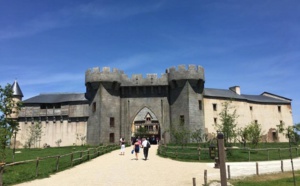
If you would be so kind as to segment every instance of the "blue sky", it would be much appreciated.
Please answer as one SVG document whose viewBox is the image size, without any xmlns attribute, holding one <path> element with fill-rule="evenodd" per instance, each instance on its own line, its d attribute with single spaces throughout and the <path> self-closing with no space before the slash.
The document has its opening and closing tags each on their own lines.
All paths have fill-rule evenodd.
<svg viewBox="0 0 300 186">
<path fill-rule="evenodd" d="M 285 97 L 293 99 L 292 103 L 294 123 L 300 123 L 300 90 L 299 86 L 300 54 L 300 1 L 296 0 L 242 0 L 219 1 L 197 0 L 184 1 L 180 0 L 124 1 L 92 1 L 70 0 L 66 1 L 56 0 L 12 0 L 6 1 L 0 0 L 0 82 L 2 86 L 17 79 L 24 94 L 24 99 L 43 93 L 56 92 L 85 92 L 84 75 L 86 70 L 93 67 L 109 67 L 121 69 L 131 77 L 131 74 L 164 73 L 167 68 L 183 64 L 192 64 L 204 66 L 206 79 L 205 87 L 227 89 L 231 86 L 240 85 L 242 94 L 260 94 L 265 91 Z"/>
</svg>

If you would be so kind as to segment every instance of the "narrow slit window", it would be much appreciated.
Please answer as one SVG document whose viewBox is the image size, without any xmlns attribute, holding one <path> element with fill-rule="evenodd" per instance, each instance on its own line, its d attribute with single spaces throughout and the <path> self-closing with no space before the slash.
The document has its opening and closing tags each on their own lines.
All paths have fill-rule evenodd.
<svg viewBox="0 0 300 186">
<path fill-rule="evenodd" d="M 217 111 L 217 104 L 213 104 L 213 110 L 216 111 Z"/>
<path fill-rule="evenodd" d="M 114 117 L 110 117 L 110 127 L 114 127 L 115 126 L 115 122 Z"/>
<path fill-rule="evenodd" d="M 110 143 L 114 143 L 115 140 L 114 133 L 110 133 L 109 136 L 109 141 Z"/>
<path fill-rule="evenodd" d="M 217 124 L 217 118 L 214 118 L 214 124 Z"/>
<path fill-rule="evenodd" d="M 199 106 L 199 110 L 202 110 L 202 101 L 200 99 L 198 102 Z"/>
<path fill-rule="evenodd" d="M 254 110 L 253 109 L 252 105 L 251 107 L 250 105 L 250 111 Z"/>
<path fill-rule="evenodd" d="M 184 115 L 180 115 L 180 125 L 184 125 L 185 119 L 184 120 Z"/>
<path fill-rule="evenodd" d="M 281 112 L 281 106 L 278 106 L 278 112 Z"/>
<path fill-rule="evenodd" d="M 96 102 L 93 102 L 92 107 L 92 111 L 95 112 L 96 110 Z"/>
</svg>

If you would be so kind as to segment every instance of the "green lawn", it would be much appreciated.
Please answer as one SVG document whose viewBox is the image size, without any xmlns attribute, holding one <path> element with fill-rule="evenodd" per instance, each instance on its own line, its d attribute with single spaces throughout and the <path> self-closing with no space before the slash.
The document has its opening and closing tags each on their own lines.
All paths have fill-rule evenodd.
<svg viewBox="0 0 300 186">
<path fill-rule="evenodd" d="M 229 182 L 233 184 L 235 186 L 293 186 L 294 184 L 294 182 L 293 177 L 291 172 L 287 172 L 283 173 L 273 174 L 262 175 L 258 176 L 248 177 L 244 179 L 238 180 L 229 180 Z M 295 173 L 296 183 L 298 186 L 300 183 L 300 171 L 296 171 Z"/>
<path fill-rule="evenodd" d="M 240 147 L 237 144 L 231 144 L 231 146 L 239 147 L 240 148 L 234 149 L 227 149 L 226 151 L 227 157 L 226 161 L 230 162 L 234 162 L 249 161 L 262 161 L 275 160 L 288 159 L 290 158 L 289 145 L 288 143 L 261 143 L 254 149 L 249 149 L 249 147 L 246 148 Z M 167 157 L 173 159 L 181 161 L 192 161 L 209 162 L 213 162 L 209 155 L 208 148 L 208 144 L 202 143 L 204 144 L 200 144 L 201 151 L 199 157 L 198 144 L 188 144 L 184 147 L 173 144 L 171 144 L 165 147 L 161 146 L 162 150 L 158 154 L 163 157 Z M 299 157 L 300 149 L 296 150 L 297 149 L 292 149 L 292 157 Z M 293 144 L 292 147 L 297 147 L 297 145 Z M 200 156 L 200 161 L 199 159 Z"/>
<path fill-rule="evenodd" d="M 38 175 L 36 178 L 36 161 L 28 163 L 5 167 L 3 175 L 3 185 L 10 185 L 27 181 L 39 178 L 49 177 L 49 175 L 56 172 L 56 168 L 57 158 L 48 158 L 44 159 L 42 157 L 55 156 L 69 154 L 73 152 L 73 159 L 80 158 L 80 151 L 86 151 L 87 149 L 93 147 L 85 146 L 72 146 L 68 147 L 55 147 L 43 149 L 20 149 L 16 150 L 15 158 L 15 162 L 27 160 L 36 160 L 37 157 L 42 158 L 39 162 L 38 167 Z M 58 170 L 61 171 L 67 169 L 71 167 L 71 155 L 67 155 L 59 159 L 59 165 Z M 111 151 L 119 148 L 119 146 L 112 146 L 108 147 L 105 147 L 100 155 Z M 8 148 L 7 153 L 7 164 L 12 163 L 12 150 Z M 82 160 L 75 161 L 73 166 L 88 160 L 87 153 L 88 152 L 84 152 Z M 97 153 L 93 155 L 94 150 L 90 150 L 90 159 L 96 157 L 97 157 Z"/>
</svg>

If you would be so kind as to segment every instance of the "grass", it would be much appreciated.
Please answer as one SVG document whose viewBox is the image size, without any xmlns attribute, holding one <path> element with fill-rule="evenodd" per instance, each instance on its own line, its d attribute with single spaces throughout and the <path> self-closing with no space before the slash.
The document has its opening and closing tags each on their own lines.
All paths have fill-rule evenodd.
<svg viewBox="0 0 300 186">
<path fill-rule="evenodd" d="M 36 178 L 36 161 L 28 163 L 15 165 L 13 166 L 8 166 L 4 168 L 3 179 L 3 185 L 10 185 L 32 180 L 39 178 L 44 178 L 50 176 L 50 174 L 56 173 L 56 166 L 57 158 L 46 158 L 48 159 L 43 159 L 39 161 L 38 171 L 38 175 Z M 27 160 L 34 160 L 38 157 L 44 157 L 61 155 L 68 154 L 74 152 L 80 151 L 84 151 L 93 147 L 87 146 L 71 146 L 69 147 L 55 147 L 43 149 L 18 149 L 17 151 L 22 153 L 15 153 L 15 162 Z M 59 158 L 59 171 L 67 169 L 71 167 L 71 155 L 70 155 Z M 7 153 L 7 164 L 12 163 L 12 150 L 8 148 Z M 76 165 L 80 163 L 89 160 L 86 155 L 82 160 L 78 160 L 72 165 Z M 119 148 L 119 146 L 114 146 L 109 149 L 105 148 L 108 149 L 104 152 L 102 154 L 113 150 Z M 73 159 L 80 158 L 80 153 L 74 153 Z M 90 152 L 90 159 L 95 157 L 98 155 L 92 155 L 92 149 Z M 87 152 L 82 154 L 87 155 Z"/>
<path fill-rule="evenodd" d="M 286 173 L 270 174 L 261 175 L 259 176 L 247 177 L 243 179 L 235 179 L 228 181 L 235 186 L 284 186 L 293 186 L 294 184 L 293 179 L 292 172 L 284 172 Z M 296 183 L 300 184 L 300 171 L 296 171 L 295 173 Z"/>
<path fill-rule="evenodd" d="M 249 155 L 250 157 L 250 161 L 262 161 L 275 160 L 288 159 L 290 158 L 289 147 L 289 143 L 261 143 L 254 149 L 248 150 L 243 148 L 231 149 L 227 149 L 226 153 L 227 155 L 227 160 L 225 161 L 232 162 L 238 162 L 249 161 Z M 201 151 L 200 154 L 200 161 L 199 158 L 199 151 L 197 150 L 198 146 L 197 144 L 188 144 L 182 147 L 175 144 L 171 144 L 166 147 L 162 147 L 162 153 L 159 153 L 160 156 L 178 160 L 181 161 L 190 161 L 211 162 L 215 162 L 210 157 L 207 149 L 209 145 L 205 144 L 200 144 Z M 298 155 L 296 149 L 292 149 L 292 157 L 299 157 L 300 149 L 299 150 Z M 231 144 L 231 146 L 237 146 L 237 144 Z M 297 147 L 294 143 L 292 147 Z M 269 149 L 269 153 L 267 150 L 265 149 Z M 277 150 L 280 149 L 282 150 Z"/>
</svg>

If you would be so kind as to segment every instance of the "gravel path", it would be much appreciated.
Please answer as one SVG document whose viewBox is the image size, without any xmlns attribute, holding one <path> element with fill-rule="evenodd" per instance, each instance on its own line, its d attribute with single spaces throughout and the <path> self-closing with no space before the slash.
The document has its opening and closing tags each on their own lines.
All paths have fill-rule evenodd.
<svg viewBox="0 0 300 186">
<path fill-rule="evenodd" d="M 197 185 L 201 185 L 204 183 L 203 176 L 204 170 L 206 169 L 208 173 L 208 179 L 213 180 L 219 180 L 219 169 L 213 169 L 214 163 L 194 163 L 174 161 L 170 159 L 160 157 L 156 155 L 157 147 L 156 145 L 152 145 L 149 151 L 149 160 L 144 161 L 142 151 L 139 155 L 139 159 L 135 161 L 135 156 L 129 152 L 133 148 L 128 147 L 124 156 L 119 155 L 120 151 L 118 150 L 112 152 L 101 156 L 90 161 L 50 176 L 50 177 L 20 184 L 18 186 L 71 186 L 124 186 L 154 186 L 165 186 L 169 185 L 176 186 L 192 186 L 192 177 L 196 178 Z M 255 174 L 255 162 L 249 162 L 245 163 L 229 163 L 232 177 L 250 175 Z M 280 171 L 280 161 L 273 161 L 269 162 L 263 162 L 260 166 L 262 173 Z M 300 169 L 300 158 L 295 161 L 295 169 Z M 287 161 L 285 163 L 285 170 L 287 170 L 291 162 Z"/>
</svg>

